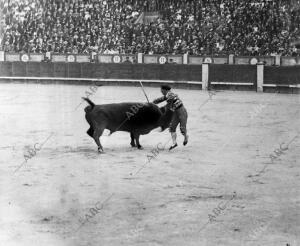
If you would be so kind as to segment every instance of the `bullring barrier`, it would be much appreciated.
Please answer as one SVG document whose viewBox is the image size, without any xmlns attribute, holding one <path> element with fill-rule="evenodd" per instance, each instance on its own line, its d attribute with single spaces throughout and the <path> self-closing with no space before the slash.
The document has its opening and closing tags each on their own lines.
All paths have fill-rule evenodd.
<svg viewBox="0 0 300 246">
<path fill-rule="evenodd" d="M 207 90 L 221 87 L 225 89 L 235 87 L 260 92 L 266 91 L 271 88 L 276 89 L 288 88 L 293 92 L 299 91 L 300 85 L 300 66 L 265 66 L 263 62 L 255 65 L 241 65 L 219 64 L 204 63 L 192 66 L 188 65 L 160 64 L 128 64 L 122 63 L 118 64 L 112 63 L 77 63 L 55 62 L 0 62 L 0 79 L 3 81 L 7 80 L 22 81 L 47 81 L 51 83 L 58 81 L 69 83 L 86 83 L 96 81 L 108 84 L 116 83 L 123 84 L 137 83 L 141 81 L 151 85 L 156 85 L 164 83 L 170 83 L 175 85 L 192 85 Z"/>
</svg>

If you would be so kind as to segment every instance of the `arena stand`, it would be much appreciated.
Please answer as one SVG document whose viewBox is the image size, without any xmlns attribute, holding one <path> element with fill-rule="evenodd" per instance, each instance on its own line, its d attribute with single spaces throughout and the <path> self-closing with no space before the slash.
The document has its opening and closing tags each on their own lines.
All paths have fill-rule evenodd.
<svg viewBox="0 0 300 246">
<path fill-rule="evenodd" d="M 269 76 L 277 67 L 269 68 L 268 66 L 287 66 L 300 64 L 299 50 L 295 41 L 300 34 L 300 0 L 270 1 L 216 0 L 212 1 L 202 0 L 175 0 L 158 1 L 154 0 L 118 0 L 114 1 L 96 0 L 63 1 L 51 0 L 10 0 L 1 1 L 1 49 L 0 55 L 1 79 L 37 78 L 51 81 L 60 79 L 64 81 L 102 81 L 135 82 L 139 80 L 155 83 L 166 82 L 196 85 L 206 89 L 231 85 L 259 91 L 279 85 L 291 88 L 299 88 L 299 79 L 296 75 L 291 78 Z M 144 22 L 141 15 L 152 12 L 151 22 Z M 300 70 L 298 66 L 288 68 L 295 74 Z M 262 68 L 261 63 L 268 65 Z M 264 78 L 268 84 L 264 86 Z M 99 68 L 105 71 L 99 73 Z M 282 67 L 280 71 L 287 69 Z M 172 67 L 175 63 L 177 68 Z"/>
<path fill-rule="evenodd" d="M 117 0 L 113 1 L 99 0 L 60 1 L 54 0 L 6 0 L 1 2 L 2 16 L 1 20 L 3 32 L 1 45 L 3 50 L 11 52 L 44 53 L 48 51 L 62 53 L 122 53 L 169 54 L 212 55 L 267 55 L 276 54 L 297 56 L 300 52 L 291 44 L 300 34 L 300 0 L 271 1 L 267 0 L 258 1 L 250 0 L 195 0 L 168 0 L 164 1 L 150 0 Z M 145 11 L 158 11 L 158 18 L 151 23 L 145 23 L 137 22 L 138 17 Z"/>
</svg>

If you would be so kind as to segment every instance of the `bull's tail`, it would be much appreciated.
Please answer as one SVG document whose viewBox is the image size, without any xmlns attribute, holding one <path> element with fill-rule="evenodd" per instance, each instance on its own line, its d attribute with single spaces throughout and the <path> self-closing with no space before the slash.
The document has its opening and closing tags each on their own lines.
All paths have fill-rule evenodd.
<svg viewBox="0 0 300 246">
<path fill-rule="evenodd" d="M 95 105 L 89 98 L 83 97 L 81 98 L 86 101 L 90 106 L 89 108 L 88 106 L 88 111 L 93 110 L 93 109 L 95 106 Z M 87 111 L 87 109 L 84 110 Z"/>
</svg>

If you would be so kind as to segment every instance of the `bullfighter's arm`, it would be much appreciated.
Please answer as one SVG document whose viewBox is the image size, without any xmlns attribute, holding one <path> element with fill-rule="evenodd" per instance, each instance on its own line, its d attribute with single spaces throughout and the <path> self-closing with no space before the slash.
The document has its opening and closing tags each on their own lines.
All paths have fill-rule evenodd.
<svg viewBox="0 0 300 246">
<path fill-rule="evenodd" d="M 166 100 L 167 99 L 166 96 L 161 96 L 163 97 L 158 98 L 153 101 L 154 104 L 158 104 Z"/>
</svg>

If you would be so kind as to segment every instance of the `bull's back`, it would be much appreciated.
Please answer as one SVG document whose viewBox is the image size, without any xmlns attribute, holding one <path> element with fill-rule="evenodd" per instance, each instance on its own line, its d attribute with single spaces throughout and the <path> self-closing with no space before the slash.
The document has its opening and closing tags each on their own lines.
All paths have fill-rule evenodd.
<svg viewBox="0 0 300 246">
<path fill-rule="evenodd" d="M 135 131 L 141 134 L 147 133 L 156 127 L 160 118 L 163 114 L 157 105 L 150 103 L 141 104 L 141 103 L 130 102 L 128 103 L 104 104 L 95 106 L 91 113 L 90 111 L 91 117 L 90 118 L 94 118 L 98 124 L 102 124 L 105 122 L 106 128 L 112 131 L 126 131 L 133 132 Z"/>
</svg>

